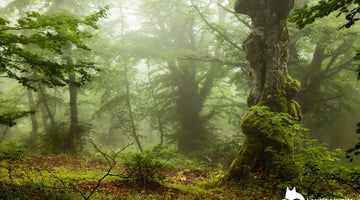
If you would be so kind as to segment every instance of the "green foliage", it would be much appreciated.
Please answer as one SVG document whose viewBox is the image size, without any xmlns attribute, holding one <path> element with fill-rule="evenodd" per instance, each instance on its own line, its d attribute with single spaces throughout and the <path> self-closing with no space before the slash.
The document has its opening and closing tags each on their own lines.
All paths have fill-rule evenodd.
<svg viewBox="0 0 360 200">
<path fill-rule="evenodd" d="M 282 133 L 286 135 L 293 135 L 295 129 L 301 129 L 300 125 L 296 124 L 297 118 L 291 116 L 290 114 L 286 113 L 282 113 L 274 112 L 270 111 L 269 107 L 265 106 L 252 106 L 249 110 L 249 115 L 255 114 L 258 118 L 260 120 L 255 120 L 253 126 L 255 127 L 262 132 L 267 134 L 267 137 L 270 137 L 277 133 Z"/>
<path fill-rule="evenodd" d="M 356 52 L 356 54 L 353 58 L 354 61 L 359 61 L 360 59 L 360 49 L 357 49 Z M 360 65 L 358 65 L 356 71 L 358 74 L 358 80 L 360 80 Z"/>
<path fill-rule="evenodd" d="M 337 167 L 333 167 L 326 169 L 323 168 L 323 166 L 314 165 L 308 162 L 304 167 L 300 179 L 300 181 L 296 180 L 292 185 L 302 189 L 301 193 L 307 198 L 312 199 L 322 199 L 326 198 L 333 199 L 342 199 L 349 198 L 349 196 L 355 196 L 353 195 L 359 192 L 360 186 L 359 178 L 360 178 L 359 168 Z M 284 188 L 283 184 L 280 188 Z"/>
<path fill-rule="evenodd" d="M 137 184 L 138 186 L 143 187 L 151 186 L 155 185 L 159 185 L 159 182 L 163 180 L 164 177 L 160 174 L 165 170 L 172 168 L 168 163 L 169 159 L 174 155 L 174 151 L 168 147 L 164 146 L 157 146 L 150 150 L 146 150 L 142 152 L 130 154 L 123 157 L 123 166 L 125 166 L 125 179 Z"/>
<path fill-rule="evenodd" d="M 354 158 L 354 156 L 359 156 L 360 154 L 360 142 L 356 143 L 354 147 L 347 150 L 346 153 L 346 158 L 349 159 L 350 162 L 352 162 Z M 357 126 L 356 133 L 359 134 L 360 134 L 360 123 L 358 123 Z M 360 140 L 360 137 L 357 139 Z"/>
<path fill-rule="evenodd" d="M 343 14 L 345 15 L 346 24 L 339 28 L 349 28 L 355 24 L 355 22 L 359 20 L 358 14 L 360 13 L 360 2 L 356 0 L 321 0 L 315 5 L 310 7 L 306 4 L 303 8 L 299 9 L 295 9 L 293 14 L 289 17 L 289 21 L 295 23 L 299 29 L 304 28 L 305 25 L 313 23 L 316 19 L 324 17 L 330 15 L 333 11 L 338 11 L 337 17 Z M 353 58 L 354 61 L 360 61 L 360 50 L 358 49 L 356 54 Z M 358 78 L 360 81 L 360 64 L 356 71 L 358 74 Z"/>
<path fill-rule="evenodd" d="M 1 189 L 0 190 L 0 199 L 13 200 L 15 200 L 20 199 L 18 197 L 14 195 L 9 193 L 8 191 Z M 1 183 L 0 185 L 1 187 Z"/>
<path fill-rule="evenodd" d="M 321 169 L 327 169 L 333 165 L 335 161 L 339 161 L 339 157 L 343 152 L 339 149 L 332 151 L 328 150 L 327 144 L 319 144 L 317 140 L 310 138 L 309 134 L 307 129 L 303 128 L 298 130 L 295 134 L 295 139 L 294 137 L 295 145 L 295 159 L 300 169 L 304 168 L 304 169 L 310 166 L 321 167 Z"/>
<path fill-rule="evenodd" d="M 89 16 L 84 20 L 69 15 L 61 14 L 50 16 L 42 15 L 36 12 L 27 13 L 25 17 L 17 20 L 16 24 L 10 26 L 10 22 L 0 17 L 0 74 L 4 74 L 8 77 L 16 80 L 28 87 L 34 87 L 34 83 L 39 82 L 44 83 L 50 86 L 64 86 L 70 82 L 67 77 L 67 73 L 74 73 L 80 75 L 77 84 L 81 85 L 90 79 L 94 70 L 97 70 L 94 63 L 81 60 L 76 64 L 69 65 L 59 62 L 58 58 L 63 55 L 70 49 L 75 48 L 89 51 L 90 49 L 85 43 L 84 39 L 94 36 L 89 31 L 83 30 L 82 26 L 86 25 L 97 29 L 96 23 L 100 18 L 105 16 L 105 9 L 100 9 L 99 12 Z M 30 77 L 29 74 L 35 72 L 39 75 L 35 77 Z M 27 34 L 20 34 L 24 31 L 27 31 Z"/>
<path fill-rule="evenodd" d="M 2 182 L 0 182 L 0 199 L 13 200 L 23 199 L 28 200 L 75 200 L 80 199 L 75 195 L 73 194 L 69 191 L 64 191 L 63 189 L 59 189 L 53 188 L 55 190 L 49 189 L 45 189 L 40 187 L 34 183 L 31 183 L 28 185 L 11 184 L 7 184 Z"/>
<path fill-rule="evenodd" d="M 11 127 L 15 125 L 16 125 L 15 119 L 16 120 L 20 118 L 25 117 L 31 114 L 33 114 L 36 112 L 32 111 L 15 111 L 13 112 L 2 113 L 0 116 L 0 124 L 2 124 L 7 125 Z"/>
<path fill-rule="evenodd" d="M 56 123 L 55 125 L 49 125 L 47 128 L 46 133 L 43 138 L 43 145 L 44 151 L 48 152 L 49 151 L 56 154 L 60 153 L 65 151 L 69 132 L 69 127 L 68 123 L 64 122 L 60 123 Z"/>
<path fill-rule="evenodd" d="M 357 193 L 359 193 L 360 189 L 360 168 L 358 167 L 339 167 L 332 170 L 331 174 L 331 178 L 336 181 L 344 187 L 342 188 L 346 188 L 352 190 Z"/>
<path fill-rule="evenodd" d="M 291 187 L 295 186 L 301 194 L 308 198 L 314 199 L 329 198 L 335 199 L 348 197 L 347 195 L 352 194 L 348 191 L 354 189 L 354 193 L 360 187 L 359 180 L 359 173 L 358 169 L 355 169 L 343 167 L 336 167 L 340 156 L 343 152 L 339 149 L 332 151 L 328 149 L 326 144 L 318 144 L 317 140 L 309 138 L 308 130 L 304 129 L 303 130 L 297 131 L 295 135 L 295 157 L 296 163 L 299 168 L 299 177 L 289 182 L 279 184 L 278 187 L 282 189 L 287 187 Z"/>
<path fill-rule="evenodd" d="M 226 137 L 212 136 L 214 137 L 209 139 L 209 143 L 206 147 L 199 151 L 192 153 L 191 156 L 200 161 L 206 164 L 206 166 L 210 165 L 211 166 L 216 166 L 219 164 L 226 167 L 229 167 L 234 159 L 235 159 L 241 146 L 242 141 L 240 137 L 234 136 L 230 138 Z"/>
<path fill-rule="evenodd" d="M 54 193 L 50 193 L 42 197 L 41 196 L 41 200 L 50 200 L 48 199 L 55 200 L 72 200 L 77 199 L 74 195 L 68 192 L 58 192 Z"/>
<path fill-rule="evenodd" d="M 11 143 L 6 144 L 4 148 L 0 150 L 0 161 L 5 160 L 7 160 L 18 161 L 23 159 L 25 153 L 24 152 L 24 146 L 14 142 L 9 142 Z"/>
<path fill-rule="evenodd" d="M 47 128 L 46 133 L 43 137 L 43 151 L 57 154 L 62 153 L 68 153 L 69 137 L 69 126 L 70 126 L 68 122 L 62 122 L 60 123 L 56 123 L 55 125 L 51 125 Z M 77 144 L 76 148 L 80 148 L 77 150 L 81 151 L 83 147 L 83 144 L 86 138 L 90 133 L 92 130 L 92 125 L 84 122 L 79 122 L 79 129 L 78 129 L 80 137 L 78 142 L 77 140 Z"/>
<path fill-rule="evenodd" d="M 313 23 L 317 18 L 321 18 L 327 16 L 334 11 L 338 11 L 339 12 L 338 16 L 344 13 L 346 21 L 348 21 L 343 27 L 350 28 L 359 18 L 355 15 L 360 12 L 360 2 L 356 0 L 321 0 L 315 5 L 310 7 L 306 4 L 303 8 L 299 9 L 295 9 L 293 15 L 289 17 L 289 22 L 295 22 L 298 28 L 303 28 L 305 25 Z"/>
<path fill-rule="evenodd" d="M 345 18 L 348 22 L 342 27 L 350 28 L 355 22 L 359 20 L 358 15 L 360 12 L 360 2 L 355 0 L 320 0 L 318 4 L 309 8 L 307 4 L 302 9 L 295 9 L 294 14 L 290 16 L 289 21 L 296 23 L 298 28 L 303 28 L 306 24 L 310 24 L 314 22 L 316 18 L 321 18 L 327 16 L 332 12 L 338 10 L 339 12 L 338 16 L 345 13 Z M 353 157 L 350 155 L 352 154 L 356 156 L 360 155 L 360 143 L 358 143 L 352 148 L 347 151 L 346 159 L 347 157 L 351 163 L 353 161 Z M 356 54 L 353 58 L 354 61 L 360 61 L 360 49 L 356 49 Z M 360 65 L 358 65 L 356 71 L 358 74 L 358 80 L 360 80 Z M 360 133 L 360 129 L 357 129 L 357 133 Z M 357 126 L 360 127 L 360 122 Z"/>
<path fill-rule="evenodd" d="M 339 149 L 333 151 L 329 151 L 326 144 L 319 144 L 316 139 L 310 138 L 309 134 L 307 129 L 303 129 L 295 134 L 295 157 L 296 163 L 299 168 L 299 179 L 294 181 L 300 186 L 297 188 L 302 188 L 306 190 L 309 198 L 330 197 L 332 191 L 326 190 L 327 184 L 333 184 L 328 182 L 329 179 L 328 170 L 334 168 L 335 162 L 339 160 L 339 157 L 343 152 Z"/>
<path fill-rule="evenodd" d="M 318 166 L 310 165 L 310 164 L 305 166 L 304 170 L 306 171 L 303 175 L 302 173 L 302 179 L 301 183 L 299 187 L 303 189 L 307 193 L 301 193 L 308 198 L 314 198 L 318 199 L 327 198 L 340 198 L 341 193 L 339 193 L 339 185 L 336 185 L 336 183 L 332 181 L 330 177 L 331 177 L 329 173 L 325 171 L 319 169 Z M 333 189 L 330 190 L 326 189 L 329 187 Z"/>
</svg>

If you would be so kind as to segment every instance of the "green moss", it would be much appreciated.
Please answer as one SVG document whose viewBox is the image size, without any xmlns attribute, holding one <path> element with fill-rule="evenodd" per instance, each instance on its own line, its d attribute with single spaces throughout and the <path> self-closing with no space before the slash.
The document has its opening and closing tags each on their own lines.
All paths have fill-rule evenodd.
<svg viewBox="0 0 360 200">
<path fill-rule="evenodd" d="M 301 87 L 301 83 L 298 81 L 293 79 L 288 75 L 284 75 L 279 79 L 277 84 L 274 84 L 271 94 L 270 93 L 271 98 L 268 98 L 264 99 L 257 104 L 258 105 L 268 106 L 269 107 L 271 111 L 277 112 L 281 112 L 285 113 L 288 112 L 289 105 L 288 105 L 298 92 L 299 91 Z M 253 105 L 252 99 L 248 99 L 249 105 Z"/>
<path fill-rule="evenodd" d="M 288 29 L 286 29 L 282 31 L 281 36 L 281 40 L 286 41 L 289 39 L 289 33 Z"/>
<path fill-rule="evenodd" d="M 206 173 L 203 168 L 195 167 L 193 166 L 189 169 L 184 169 L 182 174 L 184 175 L 192 173 L 193 174 L 197 176 L 202 176 L 206 177 Z"/>
<path fill-rule="evenodd" d="M 301 83 L 298 81 L 294 79 L 293 79 L 288 75 L 286 75 L 285 78 L 285 85 L 286 95 L 287 99 L 291 100 L 299 91 L 301 88 Z"/>
<path fill-rule="evenodd" d="M 258 171 L 259 169 L 263 169 L 267 175 L 277 177 L 281 176 L 285 167 L 283 166 L 292 166 L 288 169 L 295 168 L 294 160 L 292 156 L 294 151 L 293 142 L 293 135 L 295 120 L 296 119 L 289 114 L 285 113 L 272 112 L 268 106 L 252 106 L 243 119 L 241 125 L 243 132 L 247 137 L 237 157 L 231 165 L 229 173 L 226 175 L 227 179 L 242 180 L 252 178 L 252 173 Z"/>
<path fill-rule="evenodd" d="M 299 122 L 302 118 L 301 107 L 295 100 L 291 100 L 289 104 L 288 105 L 288 113 L 292 116 L 298 119 Z"/>
</svg>

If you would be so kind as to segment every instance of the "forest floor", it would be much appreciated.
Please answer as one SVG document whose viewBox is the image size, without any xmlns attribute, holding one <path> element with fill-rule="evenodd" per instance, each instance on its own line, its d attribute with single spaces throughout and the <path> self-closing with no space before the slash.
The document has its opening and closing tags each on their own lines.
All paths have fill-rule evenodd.
<svg viewBox="0 0 360 200">
<path fill-rule="evenodd" d="M 20 161 L 4 160 L 0 162 L 0 191 L 0 199 L 9 199 L 9 197 L 1 196 L 1 192 L 6 193 L 14 199 L 86 199 L 94 188 L 96 189 L 90 199 L 253 199 L 251 192 L 243 193 L 238 189 L 233 190 L 227 187 L 212 187 L 211 182 L 223 174 L 223 171 L 219 170 L 215 167 L 208 167 L 204 168 L 190 167 L 189 169 L 177 168 L 163 172 L 165 178 L 160 185 L 140 186 L 128 180 L 124 180 L 117 176 L 107 176 L 98 187 L 97 185 L 100 179 L 105 175 L 110 166 L 103 160 L 99 159 L 92 159 L 74 158 L 63 155 L 64 156 L 30 156 Z M 111 174 L 120 174 L 123 168 L 118 164 L 111 172 Z M 264 196 L 262 199 L 269 199 Z"/>
<path fill-rule="evenodd" d="M 170 170 L 163 172 L 164 178 L 160 185 L 147 185 L 142 187 L 128 180 L 124 180 L 118 176 L 108 176 L 102 180 L 99 186 L 97 185 L 101 179 L 107 172 L 109 168 L 108 163 L 101 159 L 92 159 L 76 158 L 63 155 L 58 156 L 30 156 L 18 161 L 4 160 L 0 162 L 0 199 L 62 199 L 60 200 L 73 199 L 180 199 L 274 199 L 270 197 L 266 197 L 267 193 L 256 188 L 226 187 L 215 187 L 213 183 L 221 177 L 224 173 L 219 167 L 206 167 L 198 168 L 194 166 L 174 168 Z M 111 174 L 118 174 L 123 171 L 122 166 L 118 163 L 111 172 Z"/>
</svg>

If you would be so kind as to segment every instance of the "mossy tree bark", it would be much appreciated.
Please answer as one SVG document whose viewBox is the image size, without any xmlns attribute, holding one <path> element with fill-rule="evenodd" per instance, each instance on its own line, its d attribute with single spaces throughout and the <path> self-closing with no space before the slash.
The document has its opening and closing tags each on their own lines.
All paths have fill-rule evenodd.
<svg viewBox="0 0 360 200">
<path fill-rule="evenodd" d="M 250 93 L 248 97 L 248 106 L 267 106 L 270 113 L 288 113 L 300 120 L 301 116 L 300 111 L 300 106 L 292 99 L 300 89 L 300 83 L 289 76 L 287 68 L 289 35 L 286 26 L 281 20 L 285 20 L 293 6 L 294 0 L 237 0 L 235 7 L 236 12 L 248 15 L 252 18 L 252 31 L 243 44 L 251 69 Z M 296 174 L 296 168 L 294 162 L 293 154 L 292 135 L 285 133 L 286 128 L 283 129 L 271 123 L 271 119 L 266 118 L 257 111 L 250 111 L 243 119 L 241 125 L 243 132 L 247 137 L 237 157 L 233 162 L 228 172 L 224 178 L 227 181 L 238 181 L 252 179 L 259 177 L 274 178 L 283 180 L 295 178 Z"/>
</svg>

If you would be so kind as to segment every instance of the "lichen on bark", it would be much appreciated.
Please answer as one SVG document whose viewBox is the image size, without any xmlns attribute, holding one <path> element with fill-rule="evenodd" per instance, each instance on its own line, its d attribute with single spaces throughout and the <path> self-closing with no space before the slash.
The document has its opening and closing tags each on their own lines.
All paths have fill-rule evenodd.
<svg viewBox="0 0 360 200">
<path fill-rule="evenodd" d="M 293 6 L 294 0 L 237 0 L 235 7 L 235 11 L 239 13 L 249 15 L 252 20 L 252 31 L 243 44 L 251 69 L 250 84 L 250 93 L 248 97 L 248 104 L 250 111 L 246 114 L 242 120 L 241 127 L 246 137 L 245 141 L 237 157 L 233 162 L 228 172 L 225 176 L 223 180 L 227 180 L 238 181 L 252 179 L 260 174 L 264 176 L 284 180 L 289 180 L 297 176 L 295 163 L 293 156 L 294 151 L 292 130 L 294 121 L 301 119 L 301 110 L 299 104 L 293 99 L 300 89 L 301 84 L 289 76 L 287 68 L 289 34 L 285 23 L 281 20 L 285 20 Z"/>
</svg>

